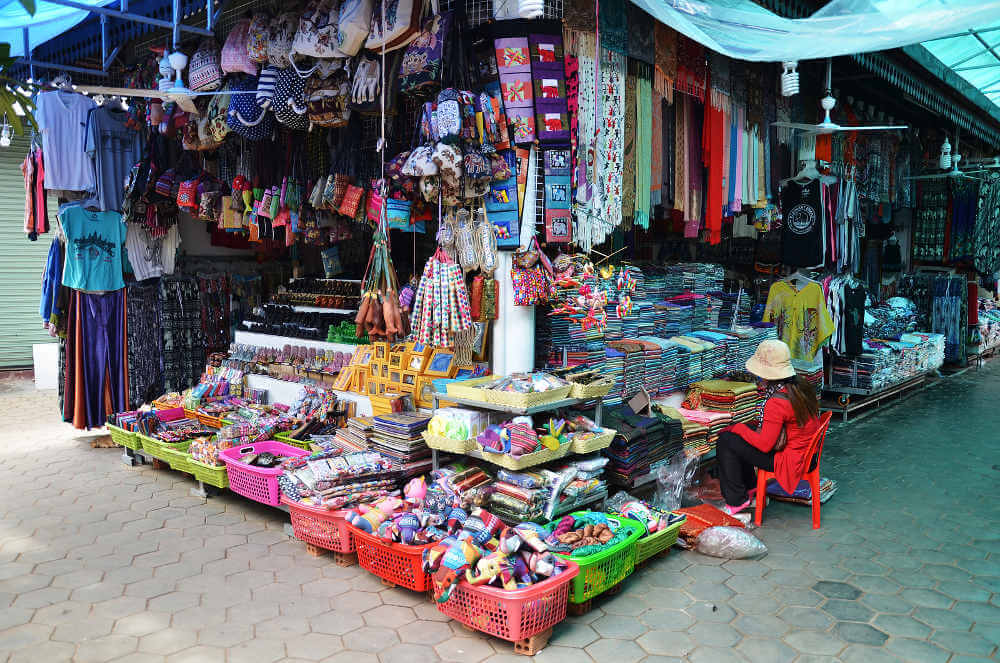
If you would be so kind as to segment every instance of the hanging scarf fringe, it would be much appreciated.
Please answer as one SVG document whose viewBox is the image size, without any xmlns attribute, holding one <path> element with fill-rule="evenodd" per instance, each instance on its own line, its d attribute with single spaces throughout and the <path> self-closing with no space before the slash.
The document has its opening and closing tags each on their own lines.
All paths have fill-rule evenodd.
<svg viewBox="0 0 1000 663">
<path fill-rule="evenodd" d="M 673 100 L 674 80 L 667 75 L 661 68 L 657 66 L 654 71 L 653 88 L 656 92 L 666 100 L 668 104 L 673 104 Z"/>
</svg>

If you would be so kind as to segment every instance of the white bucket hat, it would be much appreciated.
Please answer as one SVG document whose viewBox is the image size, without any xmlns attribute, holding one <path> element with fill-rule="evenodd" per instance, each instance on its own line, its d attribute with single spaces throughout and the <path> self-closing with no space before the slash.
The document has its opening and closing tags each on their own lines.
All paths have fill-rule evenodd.
<svg viewBox="0 0 1000 663">
<path fill-rule="evenodd" d="M 795 376 L 796 372 L 791 363 L 790 350 L 787 344 L 780 340 L 769 339 L 761 342 L 754 354 L 745 363 L 746 369 L 755 375 L 767 380 L 781 380 Z"/>
</svg>

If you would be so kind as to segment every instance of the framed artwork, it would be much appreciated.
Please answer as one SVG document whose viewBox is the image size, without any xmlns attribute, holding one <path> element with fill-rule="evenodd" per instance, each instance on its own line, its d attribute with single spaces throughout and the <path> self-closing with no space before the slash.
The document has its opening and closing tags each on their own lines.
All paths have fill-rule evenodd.
<svg viewBox="0 0 1000 663">
<path fill-rule="evenodd" d="M 332 385 L 334 390 L 346 391 L 350 389 L 355 368 L 351 366 L 345 366 L 338 374 Z"/>
<path fill-rule="evenodd" d="M 395 370 L 390 370 L 389 375 L 389 382 L 395 385 L 401 384 L 401 375 L 402 375 L 401 371 Z"/>
<path fill-rule="evenodd" d="M 379 391 L 379 384 L 373 380 L 368 380 L 368 389 L 367 393 L 369 396 L 378 395 Z"/>
<path fill-rule="evenodd" d="M 432 354 L 423 372 L 427 375 L 438 377 L 452 377 L 456 368 L 454 351 L 447 349 L 435 349 Z"/>
<path fill-rule="evenodd" d="M 373 344 L 374 352 L 374 358 L 380 360 L 385 360 L 388 358 L 389 348 L 388 343 L 384 342 L 377 342 Z"/>
<path fill-rule="evenodd" d="M 354 365 L 366 366 L 371 362 L 372 356 L 372 350 L 370 345 L 357 346 L 350 363 Z"/>
<path fill-rule="evenodd" d="M 466 365 L 458 367 L 455 376 L 456 379 L 467 379 L 471 378 L 475 376 L 475 366 L 471 365 Z"/>
<path fill-rule="evenodd" d="M 390 368 L 397 369 L 402 368 L 403 356 L 404 352 L 398 352 L 394 351 L 390 352 L 389 359 L 389 364 Z"/>
<path fill-rule="evenodd" d="M 380 367 L 380 376 L 383 380 L 388 379 L 389 375 L 389 368 L 388 364 L 383 363 Z"/>
<path fill-rule="evenodd" d="M 408 385 L 415 386 L 418 374 L 416 372 L 407 370 L 402 372 L 400 384 L 403 385 Z"/>
</svg>

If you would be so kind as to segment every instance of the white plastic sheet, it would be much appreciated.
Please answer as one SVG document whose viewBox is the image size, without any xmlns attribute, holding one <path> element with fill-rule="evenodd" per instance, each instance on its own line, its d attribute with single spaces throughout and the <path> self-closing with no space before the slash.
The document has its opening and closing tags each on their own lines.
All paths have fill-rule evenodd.
<svg viewBox="0 0 1000 663">
<path fill-rule="evenodd" d="M 713 50 L 733 58 L 752 61 L 777 61 L 814 59 L 897 48 L 973 29 L 980 29 L 1000 24 L 1000 0 L 833 0 L 807 19 L 785 19 L 746 0 L 631 0 L 637 5 L 662 22 Z"/>
</svg>

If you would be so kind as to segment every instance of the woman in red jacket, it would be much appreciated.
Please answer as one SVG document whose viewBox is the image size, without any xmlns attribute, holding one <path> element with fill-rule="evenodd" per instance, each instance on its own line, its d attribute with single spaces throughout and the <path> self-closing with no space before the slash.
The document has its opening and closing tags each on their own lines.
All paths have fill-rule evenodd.
<svg viewBox="0 0 1000 663">
<path fill-rule="evenodd" d="M 746 363 L 746 369 L 758 377 L 763 391 L 763 399 L 755 427 L 737 423 L 720 433 L 717 444 L 717 455 L 721 490 L 726 503 L 725 510 L 732 515 L 752 505 L 748 491 L 753 492 L 756 481 L 755 467 L 774 472 L 781 487 L 789 493 L 794 491 L 806 469 L 808 446 L 819 425 L 817 400 L 813 386 L 797 375 L 792 365 L 788 346 L 780 340 L 766 340 L 761 343 L 754 354 Z"/>
</svg>

